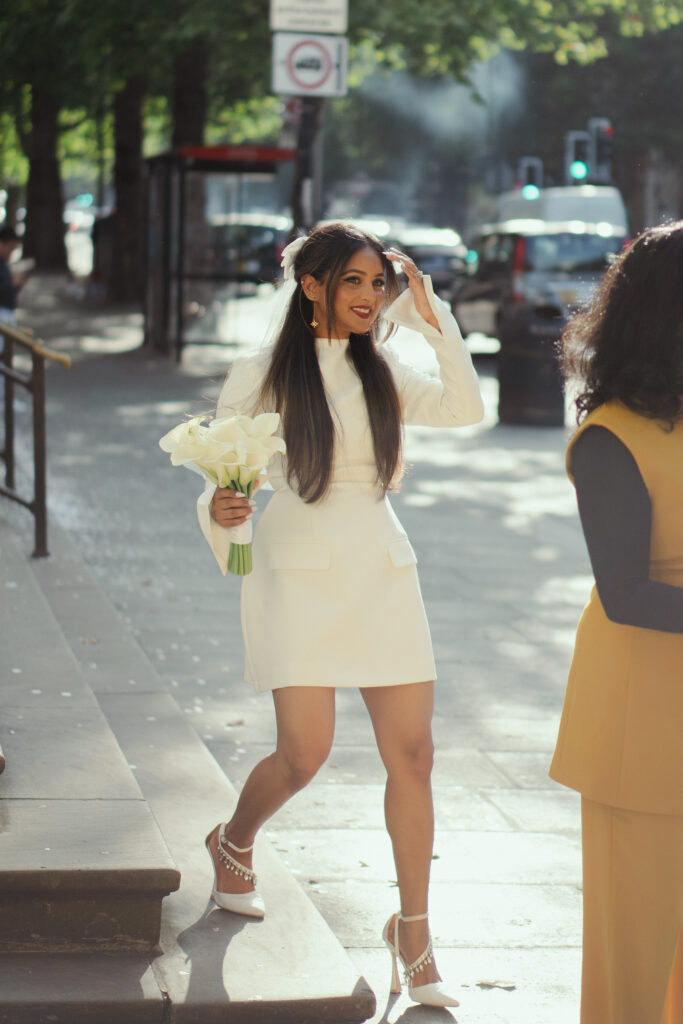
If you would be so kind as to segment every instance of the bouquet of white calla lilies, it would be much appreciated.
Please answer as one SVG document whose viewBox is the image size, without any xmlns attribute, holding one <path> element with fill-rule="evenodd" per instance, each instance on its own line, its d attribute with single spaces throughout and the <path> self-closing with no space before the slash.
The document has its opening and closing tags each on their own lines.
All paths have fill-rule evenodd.
<svg viewBox="0 0 683 1024">
<path fill-rule="evenodd" d="M 172 465 L 185 467 L 200 473 L 212 483 L 221 488 L 229 488 L 248 498 L 252 496 L 256 481 L 275 453 L 285 453 L 285 441 L 274 435 L 280 423 L 279 413 L 265 413 L 253 417 L 238 415 L 214 419 L 207 424 L 202 417 L 194 417 L 176 426 L 159 440 L 159 446 L 169 454 Z M 239 526 L 228 528 L 230 543 L 227 569 L 233 574 L 246 575 L 252 570 L 252 523 L 248 520 Z"/>
</svg>

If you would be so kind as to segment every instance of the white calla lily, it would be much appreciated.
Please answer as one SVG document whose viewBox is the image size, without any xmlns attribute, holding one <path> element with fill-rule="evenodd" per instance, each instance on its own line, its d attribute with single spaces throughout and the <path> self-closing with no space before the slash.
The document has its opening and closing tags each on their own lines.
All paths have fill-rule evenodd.
<svg viewBox="0 0 683 1024">
<path fill-rule="evenodd" d="M 280 417 L 278 413 L 263 413 L 256 416 L 251 422 L 249 433 L 251 437 L 265 437 L 274 434 L 278 428 L 280 421 Z"/>
<path fill-rule="evenodd" d="M 159 446 L 170 455 L 172 465 L 183 465 L 202 474 L 216 486 L 240 491 L 250 498 L 256 481 L 274 454 L 285 452 L 286 446 L 283 439 L 274 435 L 280 424 L 280 416 L 276 413 L 264 413 L 252 418 L 241 414 L 215 419 L 205 426 L 202 417 L 194 417 L 175 427 L 161 438 Z M 250 522 L 229 530 L 231 541 L 228 562 L 228 571 L 242 575 L 251 571 L 251 550 L 250 535 L 245 538 L 245 526 L 251 527 Z"/>
<path fill-rule="evenodd" d="M 240 421 L 248 420 L 248 417 L 236 416 L 224 417 L 212 420 L 207 429 L 210 435 L 215 439 L 224 443 L 232 445 L 238 440 L 243 439 L 248 436 L 246 425 Z"/>
</svg>

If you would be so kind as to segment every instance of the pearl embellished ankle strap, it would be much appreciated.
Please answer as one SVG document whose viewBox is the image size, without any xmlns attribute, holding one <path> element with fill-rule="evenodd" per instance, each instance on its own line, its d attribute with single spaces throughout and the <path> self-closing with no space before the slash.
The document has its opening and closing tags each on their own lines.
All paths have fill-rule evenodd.
<svg viewBox="0 0 683 1024">
<path fill-rule="evenodd" d="M 410 964 L 406 964 L 401 956 L 404 968 L 404 976 L 407 984 L 411 985 L 415 976 L 424 971 L 427 965 L 433 963 L 433 948 L 431 935 L 429 935 L 428 945 L 419 957 Z M 416 915 L 405 915 L 398 913 L 398 920 L 407 923 L 424 920 L 428 918 L 427 913 Z M 396 932 L 396 946 L 398 950 L 398 926 Z"/>
<path fill-rule="evenodd" d="M 230 848 L 236 852 L 241 853 L 245 853 L 249 852 L 253 850 L 253 844 L 245 848 L 241 848 L 237 846 L 228 840 L 224 840 Z M 221 833 L 221 840 L 225 839 L 223 833 Z"/>
<path fill-rule="evenodd" d="M 253 845 L 246 848 L 239 848 L 226 839 L 225 834 L 225 825 L 221 825 L 219 832 L 217 852 L 219 860 L 232 872 L 250 882 L 256 887 L 257 877 L 255 872 L 242 864 L 231 855 L 226 848 L 226 846 L 238 853 L 246 853 L 253 849 Z"/>
</svg>

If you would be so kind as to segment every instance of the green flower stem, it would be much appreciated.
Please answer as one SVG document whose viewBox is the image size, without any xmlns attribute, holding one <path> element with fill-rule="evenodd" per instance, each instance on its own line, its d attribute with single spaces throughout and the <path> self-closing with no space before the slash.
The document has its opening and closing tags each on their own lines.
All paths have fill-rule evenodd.
<svg viewBox="0 0 683 1024">
<path fill-rule="evenodd" d="M 233 574 L 238 575 L 248 575 L 252 570 L 252 551 L 251 544 L 240 544 L 230 543 L 228 562 L 228 571 Z"/>
<path fill-rule="evenodd" d="M 231 542 L 229 550 L 228 563 L 228 571 L 233 574 L 243 576 L 252 572 L 252 548 L 251 543 L 247 544 L 236 544 Z M 255 484 L 255 480 L 241 488 L 237 481 L 231 483 L 230 485 L 233 490 L 238 491 L 246 495 L 247 498 L 251 498 Z"/>
</svg>

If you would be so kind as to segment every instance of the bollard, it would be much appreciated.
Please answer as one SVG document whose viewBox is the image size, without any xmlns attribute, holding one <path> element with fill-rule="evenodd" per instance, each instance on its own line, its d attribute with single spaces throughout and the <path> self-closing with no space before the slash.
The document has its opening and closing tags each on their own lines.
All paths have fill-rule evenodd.
<svg viewBox="0 0 683 1024">
<path fill-rule="evenodd" d="M 557 344 L 566 321 L 565 317 L 555 306 L 516 309 L 503 322 L 500 333 L 500 352 L 498 358 L 499 401 L 498 406 L 499 421 L 504 424 L 547 426 L 563 426 L 565 419 L 565 402 L 557 352 Z"/>
</svg>

